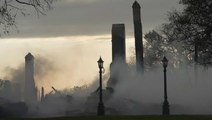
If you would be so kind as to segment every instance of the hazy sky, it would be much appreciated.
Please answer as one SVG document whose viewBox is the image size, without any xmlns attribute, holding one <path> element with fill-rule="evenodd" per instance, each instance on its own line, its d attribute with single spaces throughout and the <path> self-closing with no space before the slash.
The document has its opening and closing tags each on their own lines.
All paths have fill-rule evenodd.
<svg viewBox="0 0 212 120">
<path fill-rule="evenodd" d="M 50 37 L 67 36 L 80 35 L 78 36 L 85 35 L 101 35 L 110 34 L 111 26 L 114 23 L 126 23 L 126 33 L 132 35 L 133 35 L 133 28 L 132 9 L 132 5 L 135 0 L 58 0 L 54 5 L 54 9 L 48 12 L 46 16 L 40 16 L 39 20 L 35 14 L 27 17 L 19 17 L 17 24 L 20 31 L 19 35 L 15 34 L 11 37 Z M 142 14 L 142 20 L 145 33 L 150 29 L 155 27 L 160 24 L 164 22 L 166 17 L 167 11 L 173 10 L 175 8 L 179 8 L 178 0 L 137 0 L 141 4 Z"/>
<path fill-rule="evenodd" d="M 46 77 L 38 81 L 44 81 L 40 83 L 50 84 L 50 83 L 58 88 L 72 87 L 78 85 L 89 84 L 94 80 L 98 73 L 97 61 L 100 55 L 102 56 L 105 62 L 104 66 L 108 68 L 111 61 L 111 28 L 113 23 L 124 23 L 126 28 L 127 57 L 131 57 L 134 45 L 133 30 L 132 7 L 134 0 L 58 0 L 54 5 L 54 9 L 47 12 L 47 16 L 41 16 L 38 18 L 35 14 L 31 13 L 31 16 L 25 16 L 27 17 L 19 16 L 17 19 L 17 26 L 20 31 L 19 33 L 12 32 L 10 36 L 0 38 L 0 55 L 1 59 L 0 64 L 0 78 L 8 78 L 4 71 L 6 67 L 11 67 L 17 69 L 20 64 L 24 62 L 24 56 L 29 52 L 36 56 L 42 56 L 54 62 L 58 69 L 55 73 L 54 77 Z M 165 19 L 168 11 L 172 10 L 175 8 L 179 9 L 181 6 L 178 5 L 179 0 L 136 0 L 141 4 L 142 10 L 142 20 L 144 32 L 147 32 L 162 23 L 166 21 Z"/>
</svg>

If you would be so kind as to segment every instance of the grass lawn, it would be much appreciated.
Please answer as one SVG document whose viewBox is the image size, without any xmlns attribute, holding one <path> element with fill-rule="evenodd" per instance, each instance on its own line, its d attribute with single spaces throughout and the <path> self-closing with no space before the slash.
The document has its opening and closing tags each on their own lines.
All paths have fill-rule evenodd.
<svg viewBox="0 0 212 120">
<path fill-rule="evenodd" d="M 212 116 L 107 116 L 101 117 L 91 116 L 87 117 L 85 116 L 83 117 L 66 117 L 50 118 L 0 118 L 0 120 L 212 120 Z"/>
</svg>

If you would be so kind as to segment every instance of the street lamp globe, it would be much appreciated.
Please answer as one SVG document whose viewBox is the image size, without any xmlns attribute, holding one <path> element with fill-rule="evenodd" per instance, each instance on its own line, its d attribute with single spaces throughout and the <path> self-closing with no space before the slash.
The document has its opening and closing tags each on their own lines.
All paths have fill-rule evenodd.
<svg viewBox="0 0 212 120">
<path fill-rule="evenodd" d="M 97 60 L 98 64 L 98 66 L 101 70 L 103 68 L 103 64 L 104 62 L 101 57 L 100 57 L 98 61 Z"/>
<path fill-rule="evenodd" d="M 166 68 L 168 64 L 168 60 L 165 56 L 162 61 L 164 69 L 165 68 Z"/>
</svg>

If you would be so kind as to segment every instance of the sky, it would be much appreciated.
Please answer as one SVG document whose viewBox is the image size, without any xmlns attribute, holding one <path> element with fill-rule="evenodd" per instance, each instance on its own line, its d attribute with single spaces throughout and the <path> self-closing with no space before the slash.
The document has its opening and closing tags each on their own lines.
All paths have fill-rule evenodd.
<svg viewBox="0 0 212 120">
<path fill-rule="evenodd" d="M 52 70 L 51 74 L 46 74 L 46 76 L 41 78 L 37 77 L 35 78 L 38 86 L 44 86 L 48 89 L 54 86 L 59 89 L 70 88 L 75 86 L 88 85 L 97 79 L 98 71 L 97 61 L 101 55 L 102 56 L 106 70 L 108 73 L 108 68 L 111 61 L 111 30 L 112 24 L 120 23 L 124 23 L 126 31 L 127 58 L 130 59 L 134 52 L 134 37 L 132 13 L 132 5 L 135 0 L 59 0 L 54 3 L 52 10 L 48 11 L 46 16 L 37 16 L 35 11 L 31 10 L 29 12 L 31 15 L 25 17 L 20 15 L 17 18 L 17 27 L 19 32 L 11 31 L 10 36 L 4 36 L 0 38 L 0 79 L 9 79 L 7 72 L 5 72 L 7 68 L 18 69 L 24 62 L 24 56 L 30 51 L 35 57 L 35 62 L 37 57 L 42 57 L 48 60 L 50 64 L 50 69 L 57 68 Z M 178 4 L 180 0 L 137 0 L 141 6 L 141 17 L 143 25 L 143 30 L 145 34 L 150 30 L 157 27 L 162 23 L 166 22 L 166 18 L 167 12 L 176 9 L 180 9 L 183 7 Z"/>
</svg>

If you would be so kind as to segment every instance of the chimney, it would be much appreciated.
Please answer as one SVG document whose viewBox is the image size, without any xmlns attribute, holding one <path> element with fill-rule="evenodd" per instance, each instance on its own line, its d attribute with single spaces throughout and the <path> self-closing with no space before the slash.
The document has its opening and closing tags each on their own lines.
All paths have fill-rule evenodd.
<svg viewBox="0 0 212 120">
<path fill-rule="evenodd" d="M 133 14 L 134 28 L 135 44 L 136 61 L 136 63 L 137 71 L 141 71 L 143 75 L 144 69 L 144 65 L 143 50 L 143 38 L 142 34 L 143 36 L 142 30 L 141 15 L 141 8 L 138 2 L 136 0 L 133 4 L 132 9 L 133 7 Z"/>
<path fill-rule="evenodd" d="M 125 39 L 125 25 L 123 24 L 113 24 L 112 27 L 112 62 L 110 66 L 110 77 L 107 84 L 108 88 L 114 88 L 114 87 L 117 83 L 118 82 L 117 75 L 120 72 L 118 71 L 122 68 L 117 68 L 117 64 L 121 64 L 125 66 L 126 66 L 126 56 Z"/>
<path fill-rule="evenodd" d="M 37 101 L 37 91 L 35 86 L 34 75 L 34 58 L 32 54 L 30 53 L 28 53 L 25 57 L 25 81 L 24 96 L 24 101 L 29 105 L 35 104 Z"/>
<path fill-rule="evenodd" d="M 126 62 L 126 52 L 125 48 L 126 50 L 125 45 L 125 25 L 123 24 L 113 24 L 112 27 L 112 62 L 116 62 L 116 60 L 120 60 L 124 62 Z"/>
</svg>

